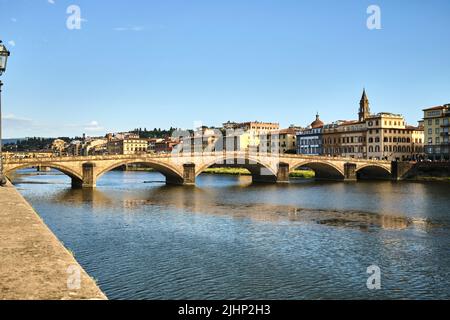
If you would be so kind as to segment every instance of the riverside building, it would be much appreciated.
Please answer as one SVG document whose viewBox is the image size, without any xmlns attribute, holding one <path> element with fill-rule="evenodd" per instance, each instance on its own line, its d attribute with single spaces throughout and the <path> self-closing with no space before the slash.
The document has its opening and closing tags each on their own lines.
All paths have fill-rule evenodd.
<svg viewBox="0 0 450 320">
<path fill-rule="evenodd" d="M 425 153 L 428 158 L 432 160 L 450 160 L 450 144 L 449 140 L 450 114 L 450 103 L 445 105 L 432 107 L 423 110 L 424 114 L 425 149 Z"/>
</svg>

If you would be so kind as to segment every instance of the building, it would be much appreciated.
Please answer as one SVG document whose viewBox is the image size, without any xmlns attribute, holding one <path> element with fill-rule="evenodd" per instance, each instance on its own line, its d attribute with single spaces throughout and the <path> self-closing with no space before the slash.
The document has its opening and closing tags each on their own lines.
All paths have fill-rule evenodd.
<svg viewBox="0 0 450 320">
<path fill-rule="evenodd" d="M 322 134 L 324 123 L 320 119 L 319 114 L 317 114 L 315 120 L 306 128 L 297 132 L 296 135 L 296 140 L 297 154 L 314 155 L 319 155 L 323 153 L 322 146 Z"/>
<path fill-rule="evenodd" d="M 415 160 L 421 157 L 423 153 L 423 148 L 424 134 L 423 129 L 419 126 L 408 126 L 403 116 L 396 114 L 383 112 L 376 115 L 372 115 L 366 119 L 367 129 L 367 158 L 372 159 L 401 160 Z"/>
<path fill-rule="evenodd" d="M 323 154 L 329 156 L 337 156 L 359 158 L 367 158 L 366 138 L 367 132 L 366 127 L 366 123 L 355 120 L 340 120 L 324 126 L 322 133 Z"/>
<path fill-rule="evenodd" d="M 256 151 L 262 152 L 273 153 L 296 153 L 296 129 L 292 128 L 283 129 L 275 130 L 265 133 L 259 135 L 259 143 Z"/>
<path fill-rule="evenodd" d="M 74 156 L 81 156 L 82 154 L 82 141 L 78 140 L 72 140 L 66 150 L 67 155 Z"/>
<path fill-rule="evenodd" d="M 272 132 L 272 140 L 275 134 L 276 137 L 278 134 L 278 149 L 280 153 L 288 153 L 295 154 L 296 150 L 296 130 L 293 128 L 285 128 L 287 129 L 277 130 Z M 272 141 L 272 146 L 274 143 L 274 141 Z"/>
<path fill-rule="evenodd" d="M 54 155 L 61 156 L 63 155 L 66 148 L 66 143 L 64 140 L 60 139 L 56 139 L 52 142 L 51 146 L 51 150 L 52 150 Z"/>
<path fill-rule="evenodd" d="M 358 116 L 358 120 L 348 120 L 338 121 L 323 127 L 323 155 L 373 159 L 398 160 L 412 160 L 422 157 L 424 136 L 423 135 L 423 129 L 420 125 L 416 127 L 407 125 L 403 116 L 396 114 L 384 112 L 376 114 L 371 114 L 369 100 L 364 89 L 360 102 Z"/>
<path fill-rule="evenodd" d="M 146 153 L 148 149 L 148 141 L 145 139 L 136 138 L 129 138 L 121 139 L 113 138 L 107 141 L 106 148 L 108 154 L 113 155 L 124 155 L 137 154 Z"/>
<path fill-rule="evenodd" d="M 240 123 L 232 122 L 228 121 L 228 122 L 223 124 L 223 128 L 226 129 L 231 129 L 235 130 L 237 129 L 241 129 L 244 131 L 249 131 L 257 133 L 265 133 L 274 130 L 278 130 L 279 128 L 279 123 L 263 122 L 256 121 L 252 122 L 246 122 Z"/>
<path fill-rule="evenodd" d="M 107 153 L 107 142 L 108 142 L 107 138 L 85 138 L 82 147 L 82 151 L 83 155 L 87 156 L 90 155 L 101 155 Z"/>
<path fill-rule="evenodd" d="M 449 150 L 450 148 L 449 140 L 450 104 L 428 108 L 423 110 L 424 114 L 424 125 L 425 153 L 428 158 L 434 160 L 450 160 Z"/>
<path fill-rule="evenodd" d="M 157 139 L 159 140 L 154 143 L 154 152 L 157 153 L 171 153 L 175 147 L 179 144 L 179 141 L 178 141 L 168 138 L 165 139 Z"/>
<path fill-rule="evenodd" d="M 227 151 L 231 148 L 235 150 L 246 151 L 268 152 L 271 147 L 271 141 L 267 141 L 268 134 L 273 131 L 279 130 L 279 123 L 263 122 L 256 121 L 252 122 L 237 123 L 228 121 L 229 122 L 223 124 L 224 135 L 227 139 L 226 146 Z"/>
</svg>

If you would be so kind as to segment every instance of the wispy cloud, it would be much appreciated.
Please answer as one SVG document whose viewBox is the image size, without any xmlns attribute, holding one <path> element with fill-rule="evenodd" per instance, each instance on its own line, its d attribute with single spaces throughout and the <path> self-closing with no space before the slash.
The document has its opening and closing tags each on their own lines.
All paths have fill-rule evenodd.
<svg viewBox="0 0 450 320">
<path fill-rule="evenodd" d="M 12 47 L 16 46 L 16 44 L 14 40 L 10 40 L 9 42 L 8 40 L 8 44 Z"/>
<path fill-rule="evenodd" d="M 89 123 L 89 124 L 84 127 L 85 130 L 91 132 L 97 132 L 102 131 L 105 129 L 101 126 L 100 126 L 98 122 L 94 120 Z"/>
<path fill-rule="evenodd" d="M 10 19 L 10 20 L 15 23 L 16 21 L 17 23 L 17 19 L 13 17 Z"/>
<path fill-rule="evenodd" d="M 5 130 L 5 136 L 12 136 L 17 132 L 25 132 L 29 133 L 31 131 L 35 128 L 35 125 L 32 119 L 25 118 L 16 116 L 17 115 L 11 114 L 7 114 L 2 117 L 4 130 Z"/>
<path fill-rule="evenodd" d="M 32 120 L 28 118 L 19 117 L 13 114 L 7 114 L 2 117 L 3 120 L 8 121 L 26 122 L 31 122 Z"/>
<path fill-rule="evenodd" d="M 17 116 L 13 114 L 7 114 L 2 117 L 3 120 L 5 137 L 13 138 L 31 136 L 38 136 L 55 137 L 63 135 L 80 135 L 81 133 L 102 134 L 106 129 L 100 125 L 98 121 L 94 120 L 84 124 L 64 123 L 54 124 L 56 123 L 46 123 L 34 120 L 29 118 Z"/>
<path fill-rule="evenodd" d="M 143 31 L 144 29 L 144 27 L 140 26 L 132 26 L 128 27 L 116 27 L 112 29 L 115 31 L 131 31 L 136 32 Z"/>
<path fill-rule="evenodd" d="M 50 4 L 55 4 L 55 1 L 53 0 L 48 0 L 46 1 Z"/>
</svg>

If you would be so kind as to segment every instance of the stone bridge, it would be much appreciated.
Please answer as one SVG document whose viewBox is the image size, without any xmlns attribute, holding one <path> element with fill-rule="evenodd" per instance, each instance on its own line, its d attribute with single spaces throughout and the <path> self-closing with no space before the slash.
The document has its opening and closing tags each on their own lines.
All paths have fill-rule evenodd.
<svg viewBox="0 0 450 320">
<path fill-rule="evenodd" d="M 398 179 L 402 177 L 394 171 L 398 166 L 393 163 L 386 161 L 315 156 L 276 154 L 265 154 L 242 152 L 237 152 L 187 153 L 161 154 L 119 155 L 84 156 L 72 157 L 15 158 L 8 158 L 4 160 L 4 171 L 7 176 L 17 170 L 32 167 L 49 167 L 60 171 L 72 178 L 72 186 L 92 188 L 96 186 L 96 181 L 105 173 L 118 167 L 129 164 L 144 164 L 163 174 L 166 178 L 166 184 L 180 184 L 184 185 L 195 184 L 196 177 L 209 167 L 240 167 L 248 169 L 252 176 L 253 182 L 289 183 L 289 175 L 297 168 L 308 168 L 314 171 L 317 179 L 322 179 L 352 181 L 365 178 L 374 179 Z"/>
</svg>

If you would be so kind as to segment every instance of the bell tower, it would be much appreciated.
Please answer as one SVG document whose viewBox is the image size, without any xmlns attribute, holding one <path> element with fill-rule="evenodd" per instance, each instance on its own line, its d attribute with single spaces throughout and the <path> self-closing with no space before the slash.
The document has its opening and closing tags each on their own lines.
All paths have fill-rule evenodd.
<svg viewBox="0 0 450 320">
<path fill-rule="evenodd" d="M 366 94 L 365 90 L 364 88 L 363 93 L 360 102 L 360 106 L 358 116 L 359 114 L 359 121 L 361 122 L 363 121 L 370 116 L 370 112 L 369 101 Z"/>
</svg>

